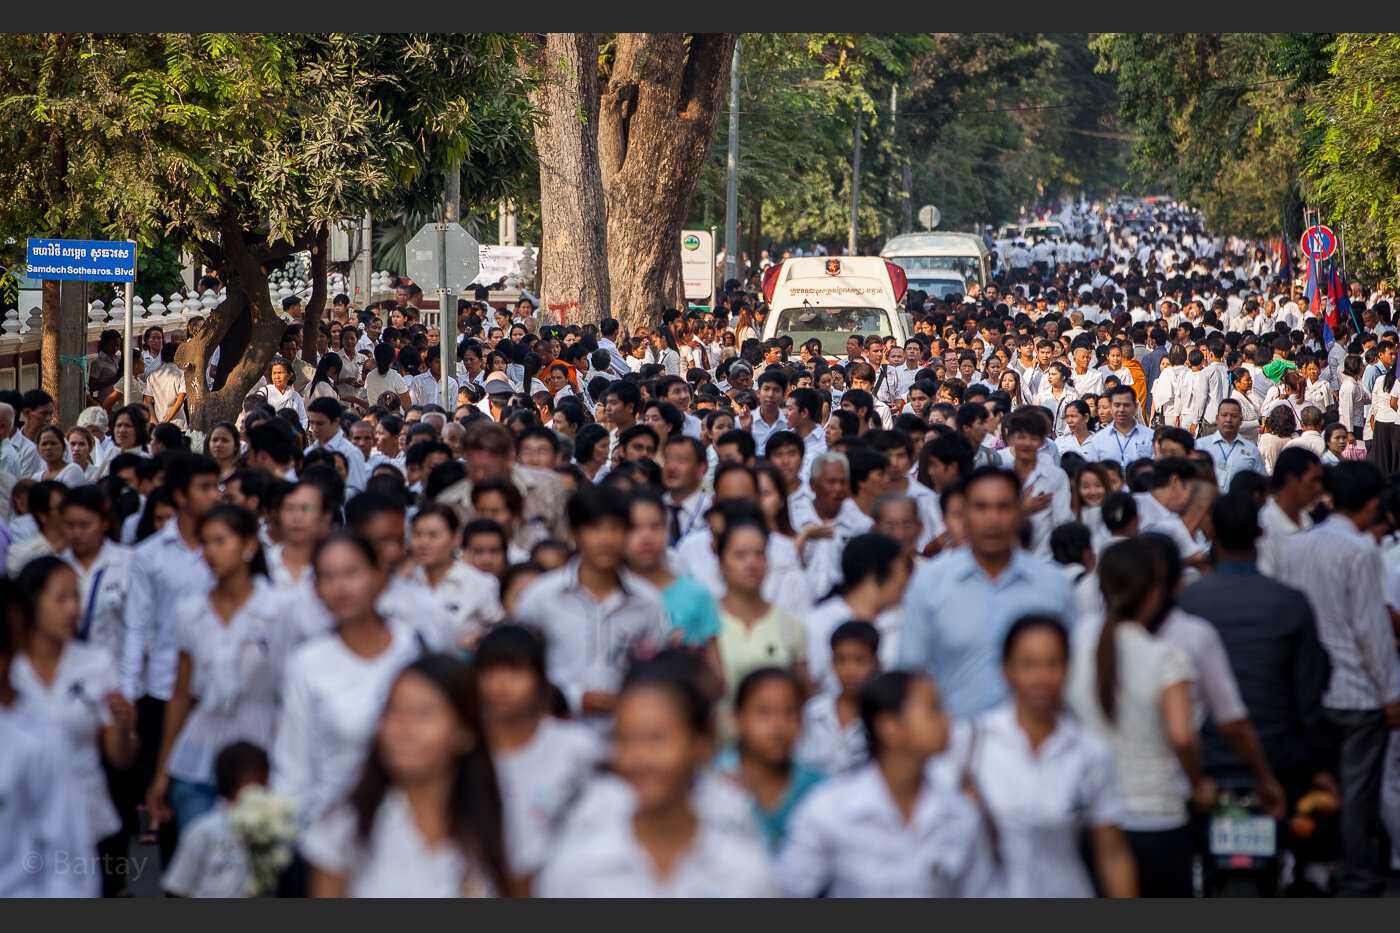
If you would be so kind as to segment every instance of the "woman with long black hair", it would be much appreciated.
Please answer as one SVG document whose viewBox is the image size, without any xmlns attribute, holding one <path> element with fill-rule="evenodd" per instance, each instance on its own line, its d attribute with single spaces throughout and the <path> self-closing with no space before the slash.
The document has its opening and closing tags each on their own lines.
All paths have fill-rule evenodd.
<svg viewBox="0 0 1400 933">
<path fill-rule="evenodd" d="M 707 777 L 706 767 L 715 752 L 715 732 L 710 699 L 697 682 L 694 669 L 685 671 L 678 657 L 662 655 L 632 667 L 617 696 L 611 755 L 612 774 L 597 779 L 574 809 L 551 858 L 539 875 L 538 892 L 541 897 L 760 897 L 777 895 L 770 868 L 754 829 L 749 799 L 737 793 L 738 814 L 722 805 L 717 780 L 733 788 L 727 778 Z"/>
<path fill-rule="evenodd" d="M 1081 835 L 1087 831 L 1100 887 L 1109 897 L 1137 896 L 1137 870 L 1120 824 L 1124 814 L 1109 747 L 1063 710 L 1061 697 L 1068 670 L 1069 637 L 1062 623 L 1051 616 L 1029 615 L 1017 620 L 1008 632 L 1002 649 L 1002 668 L 1012 698 L 956 732 L 952 760 L 966 763 L 996 825 L 1010 897 L 1091 897 L 1095 891 L 1080 854 Z"/>
<path fill-rule="evenodd" d="M 395 678 L 405 666 L 433 649 L 411 625 L 383 617 L 375 607 L 388 582 L 387 571 L 381 568 L 374 547 L 357 534 L 341 532 L 324 540 L 313 554 L 312 569 L 317 597 L 331 618 L 334 629 L 305 641 L 288 656 L 281 686 L 281 709 L 271 750 L 271 787 L 297 801 L 299 821 L 308 826 L 342 801 L 358 780 L 384 701 Z"/>
<path fill-rule="evenodd" d="M 1066 698 L 1083 726 L 1105 739 L 1113 753 L 1115 778 L 1124 802 L 1123 826 L 1138 868 L 1143 897 L 1190 897 L 1193 845 L 1187 804 L 1179 781 L 1183 770 L 1190 783 L 1192 802 L 1203 808 L 1215 805 L 1216 788 L 1203 771 L 1200 738 L 1192 720 L 1190 682 L 1196 673 L 1188 656 L 1173 644 L 1153 636 L 1146 626 L 1158 614 L 1167 589 L 1167 569 L 1160 553 L 1148 543 L 1129 538 L 1112 544 L 1100 556 L 1097 569 L 1105 609 L 1101 626 L 1088 616 L 1076 627 Z"/>
<path fill-rule="evenodd" d="M 382 342 L 374 348 L 374 365 L 365 378 L 365 388 L 366 398 L 377 401 L 386 392 L 392 392 L 399 400 L 405 410 L 410 404 L 410 395 L 407 380 L 397 369 L 395 348 L 387 342 Z"/>
<path fill-rule="evenodd" d="M 871 762 L 827 780 L 808 793 L 788 820 L 786 839 L 777 861 L 777 879 L 787 896 L 876 897 L 994 897 L 1005 890 L 989 817 L 983 813 L 970 786 L 947 780 L 940 769 L 930 768 L 931 760 L 948 749 L 950 725 L 937 690 L 925 674 L 895 670 L 874 677 L 861 693 L 861 716 L 868 734 Z"/>
<path fill-rule="evenodd" d="M 1372 385 L 1372 413 L 1374 434 L 1368 457 L 1387 476 L 1400 469 L 1400 409 L 1400 389 L 1396 386 L 1397 370 L 1400 365 L 1400 358 Z"/>
<path fill-rule="evenodd" d="M 312 897 L 499 897 L 509 889 L 503 842 L 503 811 L 495 771 L 484 735 L 470 668 L 464 661 L 445 655 L 429 655 L 409 664 L 395 678 L 378 722 L 364 772 L 346 801 L 328 812 L 303 836 L 302 851 L 310 865 L 308 892 Z"/>
<path fill-rule="evenodd" d="M 19 628 L 21 650 L 14 655 L 8 679 L 30 713 L 51 728 L 51 737 L 61 748 L 66 774 L 77 788 L 86 810 L 82 822 L 89 831 L 88 844 L 102 844 L 102 852 L 121 855 L 119 832 L 122 824 L 101 765 L 104 759 L 118 772 L 132 765 L 139 750 L 135 708 L 121 695 L 116 661 L 105 649 L 76 640 L 80 619 L 80 601 L 76 574 L 59 556 L 42 556 L 27 564 L 15 583 L 20 611 Z M 103 862 L 107 893 L 116 893 L 125 859 L 112 858 Z M 83 871 L 85 853 L 72 853 L 74 871 Z"/>
<path fill-rule="evenodd" d="M 216 582 L 207 593 L 193 594 L 173 611 L 178 658 L 173 693 L 165 708 L 165 719 L 155 776 L 145 796 L 153 827 L 172 817 L 182 833 L 196 817 L 215 806 L 218 796 L 213 763 L 221 749 L 239 740 L 266 748 L 272 737 L 283 664 L 293 640 L 293 627 L 285 617 L 285 603 L 268 579 L 267 566 L 258 537 L 258 519 L 251 512 L 230 504 L 219 504 L 199 519 L 197 530 L 203 558 Z"/>
</svg>

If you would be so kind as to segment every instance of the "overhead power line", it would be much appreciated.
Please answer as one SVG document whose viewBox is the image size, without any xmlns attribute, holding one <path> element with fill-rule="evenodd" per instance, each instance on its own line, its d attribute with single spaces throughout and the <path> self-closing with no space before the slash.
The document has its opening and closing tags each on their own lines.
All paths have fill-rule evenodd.
<svg viewBox="0 0 1400 933">
<path fill-rule="evenodd" d="M 1041 111 L 1097 107 L 1132 100 L 1142 101 L 1169 98 L 1177 95 L 1162 94 L 1107 98 L 1102 100 L 1071 103 L 1012 107 L 957 110 L 919 111 L 898 111 L 892 115 L 901 117 L 920 118 L 1000 113 Z M 1210 94 L 1238 90 L 1244 90 L 1291 81 L 1291 78 L 1278 78 L 1251 83 L 1219 86 L 1205 89 L 1202 94 Z M 794 111 L 739 110 L 740 116 L 797 116 Z M 721 116 L 728 116 L 732 111 L 721 111 Z"/>
</svg>

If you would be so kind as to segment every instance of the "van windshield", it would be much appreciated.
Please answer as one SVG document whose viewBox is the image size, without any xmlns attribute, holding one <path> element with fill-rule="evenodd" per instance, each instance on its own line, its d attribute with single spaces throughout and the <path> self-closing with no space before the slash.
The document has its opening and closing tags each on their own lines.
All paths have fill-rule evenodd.
<svg viewBox="0 0 1400 933">
<path fill-rule="evenodd" d="M 901 256 L 889 257 L 889 261 L 897 265 L 905 271 L 911 279 L 916 277 L 917 272 L 929 270 L 953 270 L 960 274 L 966 281 L 981 283 L 980 256 Z"/>
<path fill-rule="evenodd" d="M 814 338 L 821 342 L 824 353 L 838 356 L 844 353 L 846 341 L 851 335 L 888 337 L 893 334 L 889 315 L 884 309 L 867 307 L 843 308 L 804 306 L 784 309 L 777 313 L 774 335 L 788 335 L 793 341 L 795 347 L 800 347 L 807 341 Z"/>
<path fill-rule="evenodd" d="M 940 299 L 946 298 L 951 294 L 966 295 L 967 288 L 966 284 L 960 280 L 937 277 L 926 278 L 916 275 L 909 275 L 908 280 L 908 289 L 922 291 L 928 296 Z"/>
</svg>

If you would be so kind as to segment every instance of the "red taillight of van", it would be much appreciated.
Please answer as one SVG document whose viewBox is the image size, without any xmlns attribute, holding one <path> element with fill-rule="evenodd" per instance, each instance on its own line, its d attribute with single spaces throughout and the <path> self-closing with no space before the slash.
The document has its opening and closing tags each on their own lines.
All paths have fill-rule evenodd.
<svg viewBox="0 0 1400 933">
<path fill-rule="evenodd" d="M 889 273 L 894 293 L 894 299 L 896 303 L 902 300 L 907 290 L 907 276 L 904 270 L 896 264 L 886 261 L 885 264 Z"/>
<path fill-rule="evenodd" d="M 761 280 L 761 289 L 766 302 L 771 303 L 773 298 L 779 273 L 783 263 L 779 262 L 771 266 L 763 272 Z"/>
</svg>

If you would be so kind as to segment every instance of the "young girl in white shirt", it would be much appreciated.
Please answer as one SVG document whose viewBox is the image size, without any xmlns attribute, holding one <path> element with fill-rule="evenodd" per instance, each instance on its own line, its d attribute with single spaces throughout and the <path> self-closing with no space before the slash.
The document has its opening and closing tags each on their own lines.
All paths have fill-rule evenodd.
<svg viewBox="0 0 1400 933">
<path fill-rule="evenodd" d="M 481 639 L 473 658 L 486 742 L 491 752 L 502 799 L 506 856 L 513 895 L 528 896 L 533 878 L 546 861 L 566 812 L 602 765 L 607 751 L 593 728 L 549 715 L 551 687 L 546 676 L 544 642 L 536 632 L 515 624 L 496 626 Z"/>
<path fill-rule="evenodd" d="M 288 656 L 281 687 L 282 706 L 271 751 L 272 789 L 297 800 L 299 821 L 308 826 L 344 798 L 357 781 L 385 699 L 396 676 L 406 665 L 434 648 L 409 623 L 384 619 L 375 606 L 388 581 L 372 547 L 360 536 L 341 532 L 319 545 L 312 562 L 317 597 L 333 621 L 333 630 L 308 640 Z"/>
<path fill-rule="evenodd" d="M 302 851 L 310 865 L 308 891 L 312 897 L 498 897 L 508 886 L 502 839 L 502 804 L 490 755 L 485 742 L 469 665 L 456 658 L 441 654 L 424 657 L 407 666 L 394 680 L 359 781 L 345 801 L 337 805 L 314 824 L 302 841 Z"/>
<path fill-rule="evenodd" d="M 703 784 L 699 777 L 715 748 L 715 735 L 709 700 L 690 672 L 668 654 L 632 668 L 618 696 L 611 759 L 613 770 L 628 784 L 626 805 L 613 806 L 566 832 L 538 879 L 538 894 L 542 897 L 761 897 L 777 895 L 767 857 L 752 830 L 751 814 L 747 833 L 713 818 L 691 793 Z"/>
<path fill-rule="evenodd" d="M 267 567 L 258 538 L 258 520 L 253 514 L 232 504 L 219 504 L 199 520 L 198 533 L 203 557 L 216 581 L 209 592 L 192 594 L 175 609 L 175 639 L 179 653 L 173 695 L 165 707 L 165 720 L 155 777 L 145 800 L 154 826 L 173 817 L 181 831 L 218 801 L 214 762 L 219 750 L 239 740 L 266 747 L 271 740 L 284 661 L 294 637 L 283 602 L 267 578 Z"/>
<path fill-rule="evenodd" d="M 18 575 L 16 587 L 21 608 L 21 651 L 14 656 L 8 679 L 30 713 L 47 724 L 51 737 L 61 748 L 66 772 L 77 789 L 85 811 L 82 821 L 90 835 L 84 842 L 93 846 L 120 832 L 122 822 L 112 798 L 102 767 L 104 757 L 117 771 L 132 765 L 139 749 L 135 708 L 120 694 L 116 660 L 104 650 L 73 639 L 78 628 L 80 600 L 75 572 L 58 556 L 42 556 L 28 563 Z M 120 874 L 126 862 L 115 858 L 104 864 L 104 874 Z"/>
<path fill-rule="evenodd" d="M 1092 897 L 1095 891 L 1080 854 L 1081 834 L 1087 832 L 1101 889 L 1110 897 L 1136 897 L 1138 888 L 1136 866 L 1121 827 L 1124 806 L 1116 785 L 1109 746 L 1061 710 L 1061 695 L 1068 668 L 1069 640 L 1063 625 L 1054 618 L 1029 614 L 1013 624 L 1004 641 L 1002 668 L 1012 699 L 956 731 L 952 760 L 965 765 L 984 799 L 997 828 L 1010 897 Z"/>
<path fill-rule="evenodd" d="M 873 761 L 825 782 L 807 795 L 789 820 L 787 838 L 777 862 L 778 880 L 787 896 L 876 897 L 998 897 L 1004 890 L 988 820 L 970 795 L 945 779 L 929 762 L 948 748 L 949 722 L 933 683 L 923 674 L 896 670 L 875 677 L 863 690 L 861 705 Z"/>
</svg>

